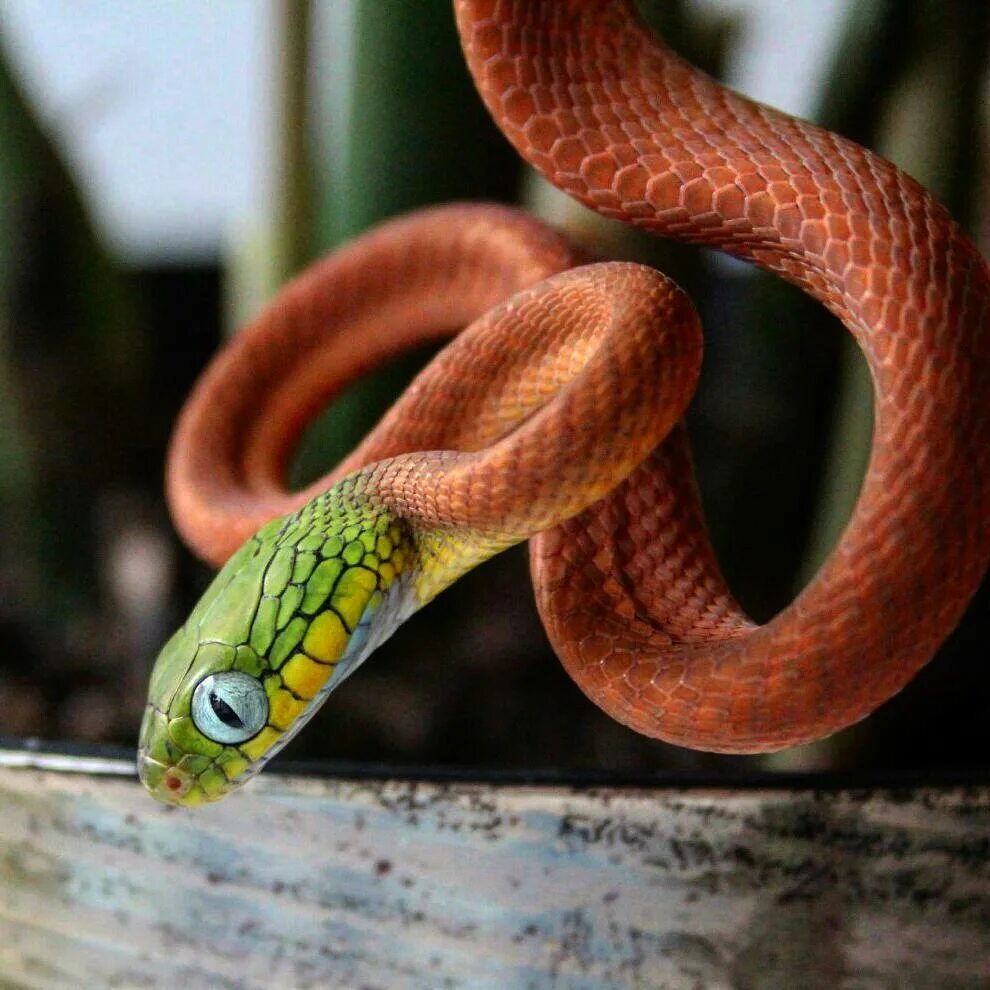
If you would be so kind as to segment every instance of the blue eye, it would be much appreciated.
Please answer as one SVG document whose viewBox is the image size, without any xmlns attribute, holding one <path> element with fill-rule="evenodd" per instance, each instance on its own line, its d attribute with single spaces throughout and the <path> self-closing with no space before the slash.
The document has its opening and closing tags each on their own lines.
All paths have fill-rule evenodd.
<svg viewBox="0 0 990 990">
<path fill-rule="evenodd" d="M 197 686 L 192 697 L 191 715 L 196 728 L 211 740 L 220 743 L 234 744 L 246 741 L 261 731 L 267 721 L 269 709 L 268 698 L 263 686 L 256 678 L 237 671 L 226 671 L 206 676 Z"/>
</svg>

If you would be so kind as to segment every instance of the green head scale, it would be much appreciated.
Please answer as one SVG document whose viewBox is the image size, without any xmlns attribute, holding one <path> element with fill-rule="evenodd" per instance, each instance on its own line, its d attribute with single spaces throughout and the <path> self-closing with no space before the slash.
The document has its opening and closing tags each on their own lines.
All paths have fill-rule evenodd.
<svg viewBox="0 0 990 990">
<path fill-rule="evenodd" d="M 353 482 L 347 479 L 297 512 L 268 523 L 225 564 L 185 624 L 164 647 L 154 666 L 140 737 L 138 763 L 141 780 L 155 797 L 170 804 L 194 805 L 218 799 L 249 780 L 298 731 L 330 693 L 431 594 L 417 575 L 417 554 L 410 528 L 375 501 L 361 498 Z"/>
</svg>

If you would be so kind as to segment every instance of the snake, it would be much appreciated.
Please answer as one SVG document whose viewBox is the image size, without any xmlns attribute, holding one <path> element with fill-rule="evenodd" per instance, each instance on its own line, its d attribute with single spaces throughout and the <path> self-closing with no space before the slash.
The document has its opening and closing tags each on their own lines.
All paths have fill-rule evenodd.
<svg viewBox="0 0 990 990">
<path fill-rule="evenodd" d="M 576 684 L 605 712 L 637 733 L 721 754 L 767 752 L 820 739 L 863 718 L 907 684 L 956 625 L 990 562 L 990 270 L 976 247 L 925 189 L 893 164 L 847 139 L 744 97 L 704 74 L 652 35 L 626 0 L 454 0 L 454 11 L 468 68 L 493 119 L 526 161 L 576 200 L 603 215 L 661 235 L 727 252 L 796 284 L 840 319 L 865 355 L 874 388 L 874 442 L 857 502 L 836 547 L 792 603 L 763 625 L 753 622 L 731 596 L 706 532 L 683 419 L 697 381 L 703 341 L 695 307 L 665 275 L 635 263 L 598 260 L 522 210 L 491 204 L 443 204 L 388 221 L 303 270 L 210 363 L 180 414 L 168 455 L 165 487 L 178 530 L 197 554 L 221 569 L 184 624 L 164 646 L 151 673 L 138 750 L 139 774 L 152 795 L 170 804 L 196 805 L 221 798 L 250 780 L 399 624 L 469 570 L 509 546 L 528 540 L 537 606 L 551 643 Z M 447 342 L 354 452 L 326 476 L 295 492 L 285 482 L 287 462 L 307 422 L 349 383 L 395 355 L 429 342 Z"/>
</svg>

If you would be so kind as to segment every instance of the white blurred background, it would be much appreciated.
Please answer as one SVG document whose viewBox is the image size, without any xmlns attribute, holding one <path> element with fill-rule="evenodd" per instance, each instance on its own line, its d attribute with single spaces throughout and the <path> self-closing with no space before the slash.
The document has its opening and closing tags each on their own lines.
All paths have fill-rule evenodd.
<svg viewBox="0 0 990 990">
<path fill-rule="evenodd" d="M 276 17 L 273 0 L 175 0 L 153 3 L 142 0 L 0 0 L 0 35 L 28 93 L 73 170 L 103 236 L 125 262 L 143 264 L 193 261 L 223 253 L 225 246 L 264 227 L 271 202 L 274 70 L 270 39 Z M 753 97 L 798 114 L 809 115 L 849 0 L 694 0 L 700 11 L 741 15 L 743 27 L 728 73 L 731 83 Z M 347 82 L 349 0 L 335 0 L 315 6 L 316 72 Z M 344 94 L 348 86 L 315 86 L 317 93 Z M 342 121 L 347 106 L 322 108 Z"/>
</svg>

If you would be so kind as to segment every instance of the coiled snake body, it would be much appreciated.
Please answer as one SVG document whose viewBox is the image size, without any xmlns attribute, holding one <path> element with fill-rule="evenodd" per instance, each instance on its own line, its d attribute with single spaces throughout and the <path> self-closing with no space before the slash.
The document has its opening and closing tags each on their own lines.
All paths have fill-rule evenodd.
<svg viewBox="0 0 990 990">
<path fill-rule="evenodd" d="M 680 419 L 697 379 L 701 339 L 693 309 L 677 288 L 657 272 L 628 264 L 589 264 L 560 237 L 518 212 L 484 205 L 437 208 L 389 223 L 303 273 L 214 361 L 182 413 L 168 464 L 169 497 L 179 529 L 203 556 L 220 564 L 243 543 L 155 665 L 138 759 L 146 786 L 165 801 L 192 803 L 217 798 L 250 777 L 396 625 L 472 565 L 528 537 L 538 606 L 554 646 L 575 681 L 602 709 L 637 731 L 687 746 L 725 752 L 765 751 L 813 740 L 863 717 L 903 686 L 956 624 L 987 567 L 990 547 L 990 281 L 987 264 L 937 203 L 903 171 L 847 140 L 736 95 L 673 54 L 643 28 L 628 3 L 608 0 L 455 0 L 455 12 L 470 70 L 491 113 L 521 154 L 556 185 L 603 215 L 742 257 L 797 284 L 840 317 L 865 353 L 875 388 L 875 440 L 860 499 L 837 548 L 794 603 L 765 626 L 754 625 L 731 599 L 704 530 Z M 307 420 L 332 395 L 370 366 L 416 343 L 452 335 L 470 322 L 343 465 L 304 492 L 288 493 L 282 481 L 286 457 Z"/>
</svg>

